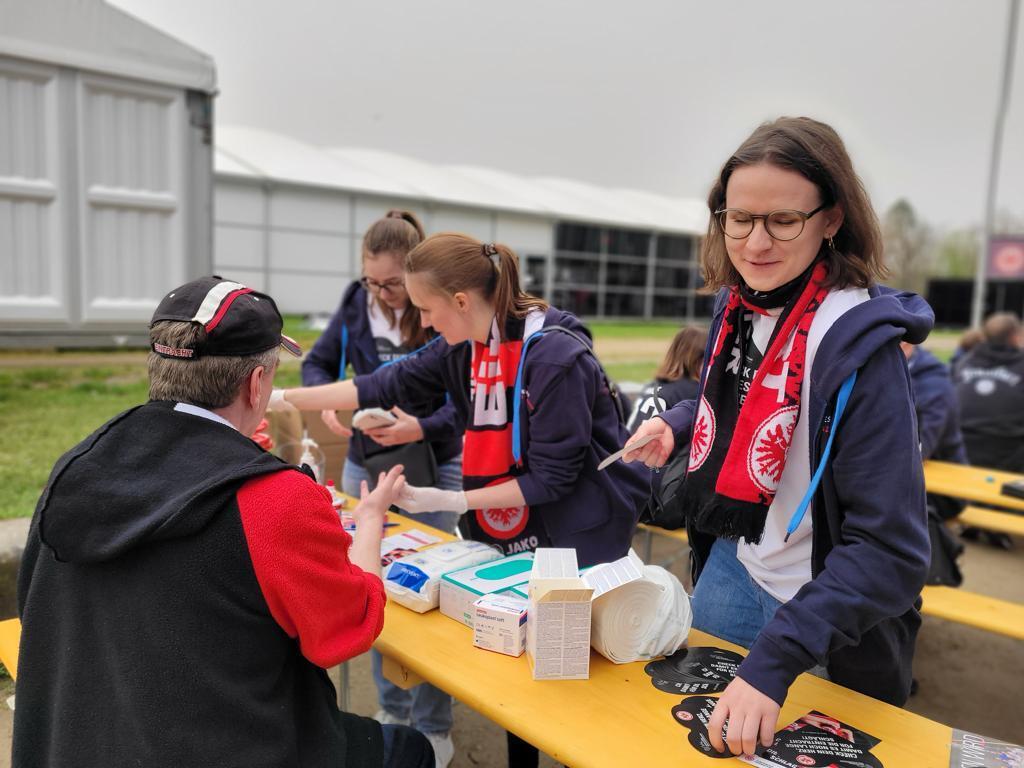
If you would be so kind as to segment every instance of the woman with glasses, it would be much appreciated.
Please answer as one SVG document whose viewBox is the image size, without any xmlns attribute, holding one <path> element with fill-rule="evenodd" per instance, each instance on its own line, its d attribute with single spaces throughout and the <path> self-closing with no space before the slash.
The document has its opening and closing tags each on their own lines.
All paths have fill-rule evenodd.
<svg viewBox="0 0 1024 768">
<path fill-rule="evenodd" d="M 719 290 L 697 397 L 643 423 L 633 440 L 651 434 L 659 437 L 626 457 L 661 467 L 677 443 L 689 443 L 689 465 L 679 498 L 686 515 L 694 573 L 693 626 L 751 650 L 720 699 L 707 729 L 714 748 L 724 751 L 722 728 L 728 718 L 726 745 L 733 754 L 753 754 L 758 741 L 769 746 L 789 687 L 798 674 L 812 669 L 840 684 L 900 706 L 909 695 L 913 649 L 920 622 L 918 597 L 929 567 L 929 545 L 922 466 L 908 372 L 899 342 L 922 343 L 933 325 L 933 313 L 921 297 L 878 286 L 884 271 L 878 221 L 841 140 L 831 127 L 807 118 L 783 118 L 760 126 L 727 161 L 709 195 L 710 222 L 701 257 L 707 288 Z"/>
<path fill-rule="evenodd" d="M 405 289 L 404 261 L 407 254 L 425 238 L 424 230 L 413 213 L 393 209 L 367 229 L 362 242 L 362 279 L 353 282 L 346 290 L 332 320 L 302 364 L 302 380 L 305 387 L 347 379 L 349 366 L 356 375 L 368 374 L 426 345 L 431 339 Z M 342 476 L 342 490 L 359 498 L 361 481 L 367 481 L 372 488 L 382 461 L 386 466 L 395 447 L 425 441 L 421 451 L 430 451 L 429 463 L 436 466 L 435 480 L 437 487 L 456 492 L 462 488 L 462 437 L 464 422 L 442 393 L 397 403 L 390 411 L 397 417 L 393 424 L 363 431 L 348 429 L 340 423 L 334 410 L 323 410 L 320 417 L 333 432 L 351 438 Z M 452 701 L 446 693 L 425 683 L 407 692 L 383 678 L 380 655 L 373 651 L 373 668 L 381 708 L 375 718 L 386 724 L 411 724 L 430 738 L 441 765 L 446 765 L 454 752 L 449 734 L 452 724 Z M 425 523 L 453 533 L 459 516 L 450 511 L 434 511 L 418 517 Z M 401 457 L 409 474 L 409 456 Z"/>
</svg>

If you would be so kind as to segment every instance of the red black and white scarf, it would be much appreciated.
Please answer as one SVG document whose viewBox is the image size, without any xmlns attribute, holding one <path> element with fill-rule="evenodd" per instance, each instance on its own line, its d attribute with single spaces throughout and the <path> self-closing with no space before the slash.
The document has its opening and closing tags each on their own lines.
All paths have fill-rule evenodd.
<svg viewBox="0 0 1024 768">
<path fill-rule="evenodd" d="M 791 297 L 785 304 L 745 397 L 740 393 L 743 345 L 750 342 L 744 318 L 750 311 L 767 314 L 762 302 L 753 301 L 738 287 L 732 287 L 701 387 L 691 440 L 688 469 L 681 500 L 698 530 L 731 539 L 742 537 L 753 544 L 760 541 L 767 516 L 785 466 L 787 454 L 799 415 L 808 332 L 816 312 L 829 291 L 821 286 L 827 274 L 827 265 L 819 261 L 798 278 Z"/>
<path fill-rule="evenodd" d="M 472 411 L 464 438 L 463 469 L 463 484 L 465 491 L 500 484 L 522 473 L 512 454 L 512 418 L 514 406 L 516 376 L 521 358 L 524 339 L 543 326 L 544 312 L 532 311 L 523 319 L 508 318 L 505 325 L 505 341 L 500 341 L 496 319 L 487 344 L 473 342 L 471 369 L 471 393 Z M 469 538 L 500 546 L 506 555 L 535 549 L 549 544 L 543 523 L 525 506 L 472 510 L 461 519 Z"/>
</svg>

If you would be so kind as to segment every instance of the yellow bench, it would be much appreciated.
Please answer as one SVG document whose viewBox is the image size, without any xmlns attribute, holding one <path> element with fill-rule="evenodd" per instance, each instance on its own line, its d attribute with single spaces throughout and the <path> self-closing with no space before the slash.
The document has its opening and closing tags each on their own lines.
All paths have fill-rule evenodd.
<svg viewBox="0 0 1024 768">
<path fill-rule="evenodd" d="M 0 621 L 0 660 L 8 671 L 12 679 L 16 680 L 21 630 L 21 624 L 18 618 Z"/>
<path fill-rule="evenodd" d="M 922 591 L 923 606 L 922 613 L 929 615 L 1011 637 L 1024 640 L 1024 605 L 945 586 L 927 586 Z"/>
<path fill-rule="evenodd" d="M 1005 533 L 1011 535 L 1024 536 L 1024 514 L 1018 514 L 969 506 L 967 506 L 955 520 L 967 526 L 979 528 L 984 530 Z"/>
</svg>

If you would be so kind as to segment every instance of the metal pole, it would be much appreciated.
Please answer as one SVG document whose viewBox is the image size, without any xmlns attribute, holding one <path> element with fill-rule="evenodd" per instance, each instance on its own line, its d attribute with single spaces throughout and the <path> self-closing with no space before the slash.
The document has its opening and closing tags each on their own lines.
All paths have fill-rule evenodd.
<svg viewBox="0 0 1024 768">
<path fill-rule="evenodd" d="M 982 244 L 978 257 L 971 322 L 974 327 L 980 327 L 983 317 L 989 249 L 994 227 L 995 205 L 998 183 L 998 175 L 1005 121 L 1008 109 L 1012 78 L 1015 47 L 1019 13 L 1019 0 L 1009 0 L 1009 15 L 1005 53 L 1002 86 L 994 129 Z"/>
</svg>

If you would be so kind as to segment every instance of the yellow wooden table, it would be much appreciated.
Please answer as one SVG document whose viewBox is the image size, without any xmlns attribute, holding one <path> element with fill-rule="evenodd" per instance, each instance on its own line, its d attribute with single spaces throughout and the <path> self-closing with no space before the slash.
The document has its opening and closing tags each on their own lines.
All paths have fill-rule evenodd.
<svg viewBox="0 0 1024 768">
<path fill-rule="evenodd" d="M 1011 496 L 1001 493 L 1002 484 L 1016 480 L 1024 480 L 1024 475 L 1010 473 L 978 467 L 929 460 L 924 462 L 924 471 L 926 487 L 929 492 L 1010 509 L 1024 511 L 1024 499 Z"/>
<path fill-rule="evenodd" d="M 400 685 L 426 680 L 572 768 L 642 766 L 646 768 L 736 765 L 701 755 L 687 743 L 687 730 L 674 722 L 670 709 L 681 697 L 656 690 L 643 670 L 643 662 L 617 666 L 593 652 L 589 681 L 533 681 L 526 656 L 514 658 L 472 647 L 472 630 L 436 611 L 420 615 L 389 601 L 384 630 L 374 646 L 385 656 L 387 674 Z M 812 676 L 803 675 L 794 683 L 780 717 L 780 727 L 813 709 L 838 718 L 883 740 L 872 751 L 887 768 L 949 768 L 950 728 Z M 742 651 L 736 647 L 694 630 L 689 637 L 690 646 L 711 645 Z M 391 533 L 422 526 L 392 515 L 401 525 L 387 530 Z"/>
</svg>

